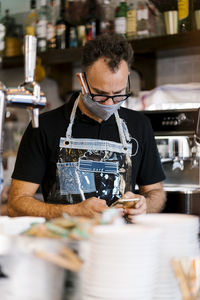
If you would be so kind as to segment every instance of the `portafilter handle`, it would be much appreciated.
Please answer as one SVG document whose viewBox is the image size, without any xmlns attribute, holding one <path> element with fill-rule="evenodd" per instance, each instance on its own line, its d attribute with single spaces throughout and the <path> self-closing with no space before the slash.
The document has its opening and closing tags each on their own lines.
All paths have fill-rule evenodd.
<svg viewBox="0 0 200 300">
<path fill-rule="evenodd" d="M 34 80 L 34 76 L 36 63 L 36 48 L 37 42 L 36 37 L 30 35 L 26 35 L 25 38 L 24 44 L 25 62 L 25 81 L 26 83 L 35 81 Z"/>
</svg>

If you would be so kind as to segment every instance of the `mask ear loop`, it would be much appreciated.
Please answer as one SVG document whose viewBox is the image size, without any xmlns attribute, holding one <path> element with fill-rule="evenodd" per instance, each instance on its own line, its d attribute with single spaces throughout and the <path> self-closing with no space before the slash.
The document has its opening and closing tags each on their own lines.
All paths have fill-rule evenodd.
<svg viewBox="0 0 200 300">
<path fill-rule="evenodd" d="M 83 95 L 88 93 L 87 88 L 84 81 L 83 76 L 82 72 L 81 74 L 80 72 L 79 75 L 81 81 L 82 87 L 81 86 L 81 91 Z"/>
</svg>

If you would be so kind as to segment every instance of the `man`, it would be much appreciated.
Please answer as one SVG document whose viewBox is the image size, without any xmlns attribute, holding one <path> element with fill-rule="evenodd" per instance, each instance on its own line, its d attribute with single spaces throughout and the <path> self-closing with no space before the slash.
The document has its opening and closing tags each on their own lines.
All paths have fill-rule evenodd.
<svg viewBox="0 0 200 300">
<path fill-rule="evenodd" d="M 8 205 L 8 211 L 11 216 L 29 215 L 46 217 L 47 219 L 60 216 L 65 212 L 73 216 L 81 216 L 94 217 L 108 208 L 117 198 L 140 198 L 135 208 L 125 209 L 123 213 L 131 223 L 135 214 L 161 211 L 165 202 L 165 194 L 161 183 L 165 178 L 161 165 L 151 126 L 148 120 L 142 113 L 119 107 L 130 95 L 129 69 L 133 56 L 132 48 L 123 36 L 116 34 L 113 35 L 102 35 L 87 43 L 84 48 L 82 61 L 83 73 L 76 74 L 82 89 L 80 95 L 74 95 L 69 103 L 55 110 L 40 115 L 40 127 L 34 130 L 30 124 L 22 139 L 15 166 Z M 33 198 L 40 184 L 45 202 L 41 202 Z M 135 194 L 135 184 L 139 185 L 139 194 Z"/>
</svg>

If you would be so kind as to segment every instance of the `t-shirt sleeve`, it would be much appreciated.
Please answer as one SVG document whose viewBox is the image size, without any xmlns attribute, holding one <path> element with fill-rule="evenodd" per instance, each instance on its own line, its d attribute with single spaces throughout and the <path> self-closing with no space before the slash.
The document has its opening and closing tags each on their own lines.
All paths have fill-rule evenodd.
<svg viewBox="0 0 200 300">
<path fill-rule="evenodd" d="M 45 136 L 42 132 L 41 127 L 37 128 L 33 128 L 31 124 L 29 124 L 22 138 L 19 148 L 17 156 L 14 170 L 12 176 L 12 178 L 40 184 L 44 175 L 45 170 L 46 166 L 46 157 L 48 157 L 47 147 L 45 141 Z"/>
<path fill-rule="evenodd" d="M 142 149 L 142 154 L 141 161 L 137 178 L 137 184 L 141 185 L 145 185 L 152 184 L 162 181 L 165 179 L 165 175 L 160 159 L 155 139 L 154 134 L 150 121 L 145 116 L 144 130 L 143 137 L 141 145 Z"/>
</svg>

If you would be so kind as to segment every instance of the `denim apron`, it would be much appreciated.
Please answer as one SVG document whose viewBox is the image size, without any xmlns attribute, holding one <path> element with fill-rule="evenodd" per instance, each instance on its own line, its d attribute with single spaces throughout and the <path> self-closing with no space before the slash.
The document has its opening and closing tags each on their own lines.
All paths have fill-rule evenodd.
<svg viewBox="0 0 200 300">
<path fill-rule="evenodd" d="M 60 147 L 59 158 L 57 163 L 56 180 L 56 186 L 51 193 L 51 198 L 59 203 L 74 204 L 82 201 L 93 196 L 99 198 L 106 200 L 107 205 L 111 205 L 116 199 L 120 198 L 127 191 L 132 189 L 131 184 L 131 173 L 132 165 L 131 161 L 132 147 L 131 138 L 129 134 L 128 129 L 124 121 L 119 116 L 118 112 L 115 113 L 115 116 L 119 132 L 120 139 L 120 143 L 104 140 L 95 139 L 75 138 L 72 137 L 72 128 L 79 100 L 79 96 L 75 102 L 71 113 L 69 126 L 67 127 L 66 137 L 61 137 L 59 147 Z"/>
</svg>

